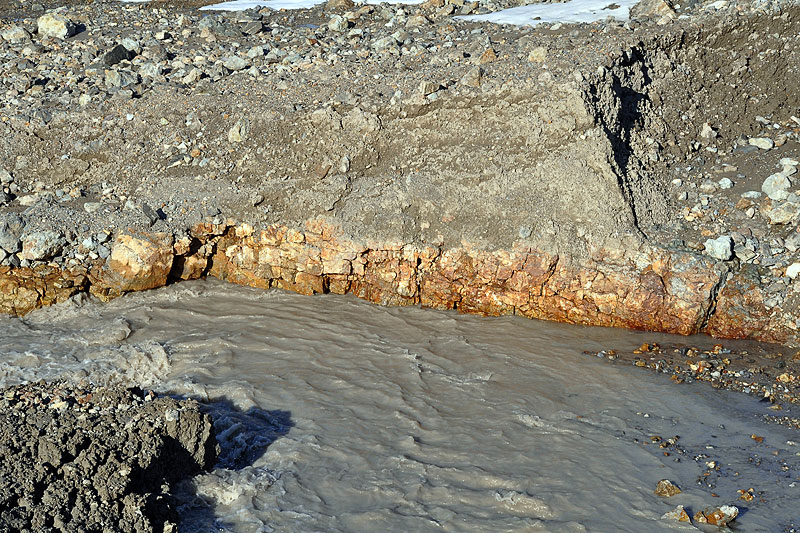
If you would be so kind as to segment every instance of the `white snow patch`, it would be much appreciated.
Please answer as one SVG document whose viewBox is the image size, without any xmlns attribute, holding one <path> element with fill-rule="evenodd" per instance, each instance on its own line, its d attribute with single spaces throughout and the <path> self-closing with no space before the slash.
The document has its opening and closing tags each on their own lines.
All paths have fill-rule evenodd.
<svg viewBox="0 0 800 533">
<path fill-rule="evenodd" d="M 512 8 L 481 15 L 458 16 L 454 18 L 478 22 L 487 22 L 523 26 L 527 25 L 531 26 L 543 23 L 589 23 L 611 17 L 621 20 L 628 20 L 630 9 L 639 0 L 572 0 L 564 3 L 544 4 L 534 4 Z M 232 0 L 200 7 L 200 10 L 231 11 L 241 11 L 258 7 L 267 7 L 275 10 L 286 9 L 301 9 L 312 8 L 326 0 Z M 393 4 L 421 4 L 424 0 L 365 0 L 369 4 L 378 4 L 384 1 Z M 121 0 L 125 2 L 146 2 L 151 0 Z"/>
<path fill-rule="evenodd" d="M 532 26 L 544 23 L 589 23 L 604 19 L 610 16 L 616 19 L 625 20 L 629 17 L 630 8 L 636 4 L 638 0 L 572 0 L 568 2 L 549 4 L 534 4 L 512 8 L 486 14 L 455 17 L 460 19 L 478 22 L 488 22 L 521 26 L 528 25 Z"/>
<path fill-rule="evenodd" d="M 263 7 L 267 7 L 275 10 L 284 9 L 300 9 L 313 7 L 324 2 L 326 0 L 262 0 L 258 1 L 250 0 L 230 0 L 232 1 L 223 2 L 202 7 L 201 10 L 210 10 L 239 11 L 254 8 L 258 6 Z M 388 3 L 421 4 L 424 0 L 388 0 Z M 368 0 L 364 3 L 375 4 L 379 4 L 382 0 Z"/>
</svg>

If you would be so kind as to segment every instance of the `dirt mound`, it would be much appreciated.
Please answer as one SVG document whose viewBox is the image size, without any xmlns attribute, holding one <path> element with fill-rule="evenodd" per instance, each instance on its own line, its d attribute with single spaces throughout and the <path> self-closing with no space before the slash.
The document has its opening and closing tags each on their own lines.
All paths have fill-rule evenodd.
<svg viewBox="0 0 800 533">
<path fill-rule="evenodd" d="M 77 387 L 63 382 L 39 383 L 6 388 L 0 397 L 0 527 L 4 531 L 119 531 L 142 532 L 175 530 L 176 516 L 168 491 L 170 484 L 212 467 L 218 451 L 210 417 L 200 413 L 196 402 L 162 397 L 136 389 L 96 387 Z"/>
</svg>

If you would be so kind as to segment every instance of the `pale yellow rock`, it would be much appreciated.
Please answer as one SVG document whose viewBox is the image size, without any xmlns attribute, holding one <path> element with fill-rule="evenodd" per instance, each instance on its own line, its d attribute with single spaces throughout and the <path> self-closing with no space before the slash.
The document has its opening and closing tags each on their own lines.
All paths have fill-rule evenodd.
<svg viewBox="0 0 800 533">
<path fill-rule="evenodd" d="M 145 290 L 162 286 L 166 284 L 172 267 L 174 255 L 173 246 L 173 239 L 171 235 L 162 233 L 148 234 L 139 234 L 131 232 L 118 235 L 115 240 L 102 277 L 103 283 L 112 289 L 123 292 Z"/>
<path fill-rule="evenodd" d="M 545 61 L 547 56 L 547 52 L 546 48 L 539 46 L 531 50 L 528 55 L 528 61 L 533 62 L 540 63 Z"/>
<path fill-rule="evenodd" d="M 38 34 L 40 38 L 48 37 L 60 39 L 65 39 L 76 34 L 78 30 L 77 25 L 67 17 L 57 12 L 43 14 L 37 21 Z"/>
</svg>

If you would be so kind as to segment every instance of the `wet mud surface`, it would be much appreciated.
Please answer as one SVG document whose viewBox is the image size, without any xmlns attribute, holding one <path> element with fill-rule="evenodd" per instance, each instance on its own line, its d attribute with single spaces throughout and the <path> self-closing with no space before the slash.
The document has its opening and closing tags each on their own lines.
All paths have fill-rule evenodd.
<svg viewBox="0 0 800 533">
<path fill-rule="evenodd" d="M 197 402 L 160 397 L 152 392 L 122 387 L 77 386 L 64 381 L 53 381 L 7 387 L 0 392 L 0 527 L 3 531 L 32 532 L 58 531 L 91 532 L 121 531 L 142 533 L 177 531 L 178 516 L 170 487 L 214 466 L 219 451 L 209 415 L 200 413 Z"/>
</svg>

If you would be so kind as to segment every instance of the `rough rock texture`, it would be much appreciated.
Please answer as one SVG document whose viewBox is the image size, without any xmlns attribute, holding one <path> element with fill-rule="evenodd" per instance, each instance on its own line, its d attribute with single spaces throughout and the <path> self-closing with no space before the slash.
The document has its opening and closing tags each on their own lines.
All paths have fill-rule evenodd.
<svg viewBox="0 0 800 533">
<path fill-rule="evenodd" d="M 82 269 L 74 270 L 65 270 L 52 266 L 42 265 L 34 268 L 13 268 L 5 266 L 0 266 L 0 311 L 17 315 L 23 315 L 32 310 L 41 307 L 64 301 L 72 296 L 86 291 L 90 285 L 85 273 Z"/>
<path fill-rule="evenodd" d="M 170 484 L 212 467 L 218 453 L 210 416 L 199 413 L 197 404 L 189 400 L 178 401 L 133 389 L 73 386 L 64 382 L 40 383 L 6 388 L 0 397 L 0 527 L 4 531 L 77 531 L 94 532 L 117 531 L 143 532 L 176 530 L 176 516 L 166 489 Z"/>
<path fill-rule="evenodd" d="M 308 222 L 303 231 L 276 224 L 258 232 L 251 225 L 205 224 L 196 226 L 191 235 L 174 244 L 168 254 L 163 239 L 158 249 L 158 268 L 145 270 L 148 288 L 165 285 L 170 279 L 166 264 L 172 264 L 172 279 L 193 279 L 207 274 L 235 283 L 264 288 L 278 287 L 304 293 L 350 293 L 376 303 L 387 305 L 421 305 L 491 315 L 511 314 L 574 323 L 625 327 L 692 334 L 704 329 L 718 288 L 728 273 L 727 267 L 702 255 L 653 248 L 634 241 L 635 248 L 595 249 L 584 262 L 523 247 L 513 250 L 488 251 L 466 247 L 446 249 L 397 243 L 354 241 L 321 218 Z M 137 274 L 124 277 L 125 270 L 99 266 L 81 279 L 80 288 L 105 299 L 136 289 Z M 130 235 L 119 237 L 129 264 L 147 264 L 143 257 L 152 257 L 154 247 L 133 247 Z"/>
<path fill-rule="evenodd" d="M 106 264 L 106 271 L 103 275 L 109 286 L 121 292 L 126 292 L 150 289 L 163 286 L 167 277 L 171 270 L 173 260 L 172 235 L 160 233 L 154 234 L 148 234 L 133 232 L 127 232 L 117 236 Z"/>
<path fill-rule="evenodd" d="M 57 12 L 43 14 L 37 21 L 38 30 L 38 34 L 43 37 L 49 37 L 63 40 L 76 34 L 78 30 L 78 26 L 72 21 L 64 15 Z"/>
</svg>

